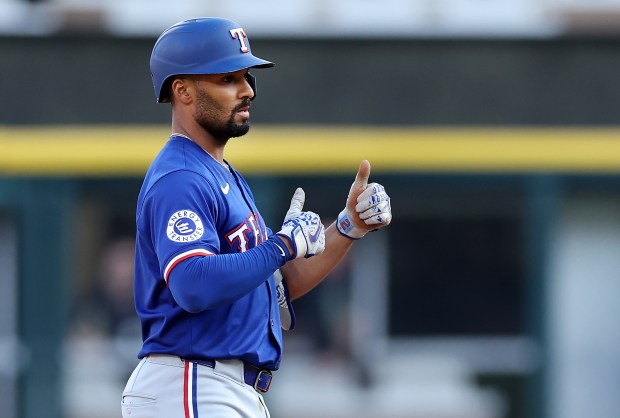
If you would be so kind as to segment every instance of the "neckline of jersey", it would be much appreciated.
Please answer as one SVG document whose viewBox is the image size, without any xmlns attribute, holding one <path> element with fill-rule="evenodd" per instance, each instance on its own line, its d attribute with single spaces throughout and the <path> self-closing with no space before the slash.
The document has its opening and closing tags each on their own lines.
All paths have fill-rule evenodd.
<svg viewBox="0 0 620 418">
<path fill-rule="evenodd" d="M 225 159 L 223 163 L 218 160 L 212 155 L 198 144 L 195 141 L 189 137 L 183 134 L 177 133 L 173 133 L 172 132 L 171 137 L 179 137 L 184 138 L 199 146 L 200 149 L 217 163 L 223 167 L 228 171 L 230 172 L 231 170 L 230 166 Z"/>
</svg>

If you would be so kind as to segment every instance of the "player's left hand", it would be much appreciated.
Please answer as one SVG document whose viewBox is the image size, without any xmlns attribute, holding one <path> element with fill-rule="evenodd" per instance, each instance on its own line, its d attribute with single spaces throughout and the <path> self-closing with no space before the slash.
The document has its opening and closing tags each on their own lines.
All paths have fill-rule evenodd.
<svg viewBox="0 0 620 418">
<path fill-rule="evenodd" d="M 349 192 L 347 199 L 345 208 L 338 216 L 337 227 L 341 234 L 353 239 L 358 239 L 363 237 L 367 232 L 374 231 L 389 225 L 392 219 L 391 206 L 390 198 L 382 185 L 375 183 L 368 184 L 370 172 L 370 164 L 367 160 L 363 160 L 360 165 L 358 172 Z"/>
<path fill-rule="evenodd" d="M 297 188 L 291 200 L 290 207 L 286 214 L 282 228 L 277 234 L 288 238 L 292 248 L 292 259 L 302 257 L 309 258 L 324 251 L 325 247 L 325 229 L 318 214 L 310 211 L 302 211 L 305 200 L 305 193 L 302 188 Z"/>
</svg>

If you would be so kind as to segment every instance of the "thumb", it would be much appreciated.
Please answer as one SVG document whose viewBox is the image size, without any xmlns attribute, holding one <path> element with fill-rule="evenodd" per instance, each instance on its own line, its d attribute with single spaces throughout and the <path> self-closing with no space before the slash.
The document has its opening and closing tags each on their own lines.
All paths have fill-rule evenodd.
<svg viewBox="0 0 620 418">
<path fill-rule="evenodd" d="M 350 198 L 354 196 L 356 201 L 358 195 L 365 190 L 368 184 L 368 180 L 370 175 L 370 171 L 371 167 L 369 161 L 365 160 L 362 160 L 355 178 L 350 190 L 349 197 Z"/>
<path fill-rule="evenodd" d="M 370 174 L 370 163 L 366 160 L 362 160 L 359 167 L 356 177 L 352 185 L 346 201 L 346 208 L 350 215 L 357 214 L 355 209 L 357 202 L 357 198 L 367 187 Z M 364 229 L 365 225 L 364 222 L 357 216 L 353 216 L 352 221 L 356 227 Z"/>
<path fill-rule="evenodd" d="M 285 221 L 286 221 L 300 214 L 302 209 L 305 202 L 305 193 L 303 189 L 298 187 L 295 191 L 291 199 L 291 203 L 285 217 Z"/>
</svg>

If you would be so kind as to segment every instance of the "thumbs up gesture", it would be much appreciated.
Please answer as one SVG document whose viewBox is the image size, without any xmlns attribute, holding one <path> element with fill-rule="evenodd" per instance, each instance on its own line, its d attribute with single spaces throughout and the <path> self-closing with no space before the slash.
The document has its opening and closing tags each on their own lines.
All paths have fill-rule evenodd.
<svg viewBox="0 0 620 418">
<path fill-rule="evenodd" d="M 277 234 L 288 239 L 292 249 L 292 259 L 303 257 L 308 258 L 325 251 L 325 229 L 318 214 L 310 211 L 302 211 L 305 200 L 305 193 L 303 189 L 297 188 L 291 200 L 290 206 L 286 214 L 282 228 Z"/>
<path fill-rule="evenodd" d="M 377 183 L 367 183 L 370 175 L 370 163 L 366 160 L 362 160 L 355 179 L 350 189 L 346 202 L 346 206 L 338 216 L 337 227 L 340 233 L 345 236 L 352 239 L 358 239 L 363 237 L 367 232 L 376 230 L 386 226 L 391 222 L 392 217 L 390 199 L 383 186 Z"/>
</svg>

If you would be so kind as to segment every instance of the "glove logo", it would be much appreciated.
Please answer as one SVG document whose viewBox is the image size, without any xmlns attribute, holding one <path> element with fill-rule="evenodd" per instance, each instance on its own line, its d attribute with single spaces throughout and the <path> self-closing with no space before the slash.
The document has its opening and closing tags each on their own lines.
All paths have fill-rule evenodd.
<svg viewBox="0 0 620 418">
<path fill-rule="evenodd" d="M 338 225 L 341 231 L 348 232 L 352 229 L 353 229 L 353 225 L 347 215 L 346 215 L 341 219 L 339 220 Z"/>
<path fill-rule="evenodd" d="M 193 242 L 199 239 L 203 236 L 204 232 L 202 221 L 196 213 L 190 210 L 181 210 L 172 214 L 167 224 L 167 236 L 171 241 L 181 243 Z"/>
<path fill-rule="evenodd" d="M 323 225 L 321 224 L 320 223 L 319 227 L 314 234 L 310 234 L 309 238 L 311 243 L 316 243 L 320 237 L 320 235 L 323 230 Z"/>
</svg>

